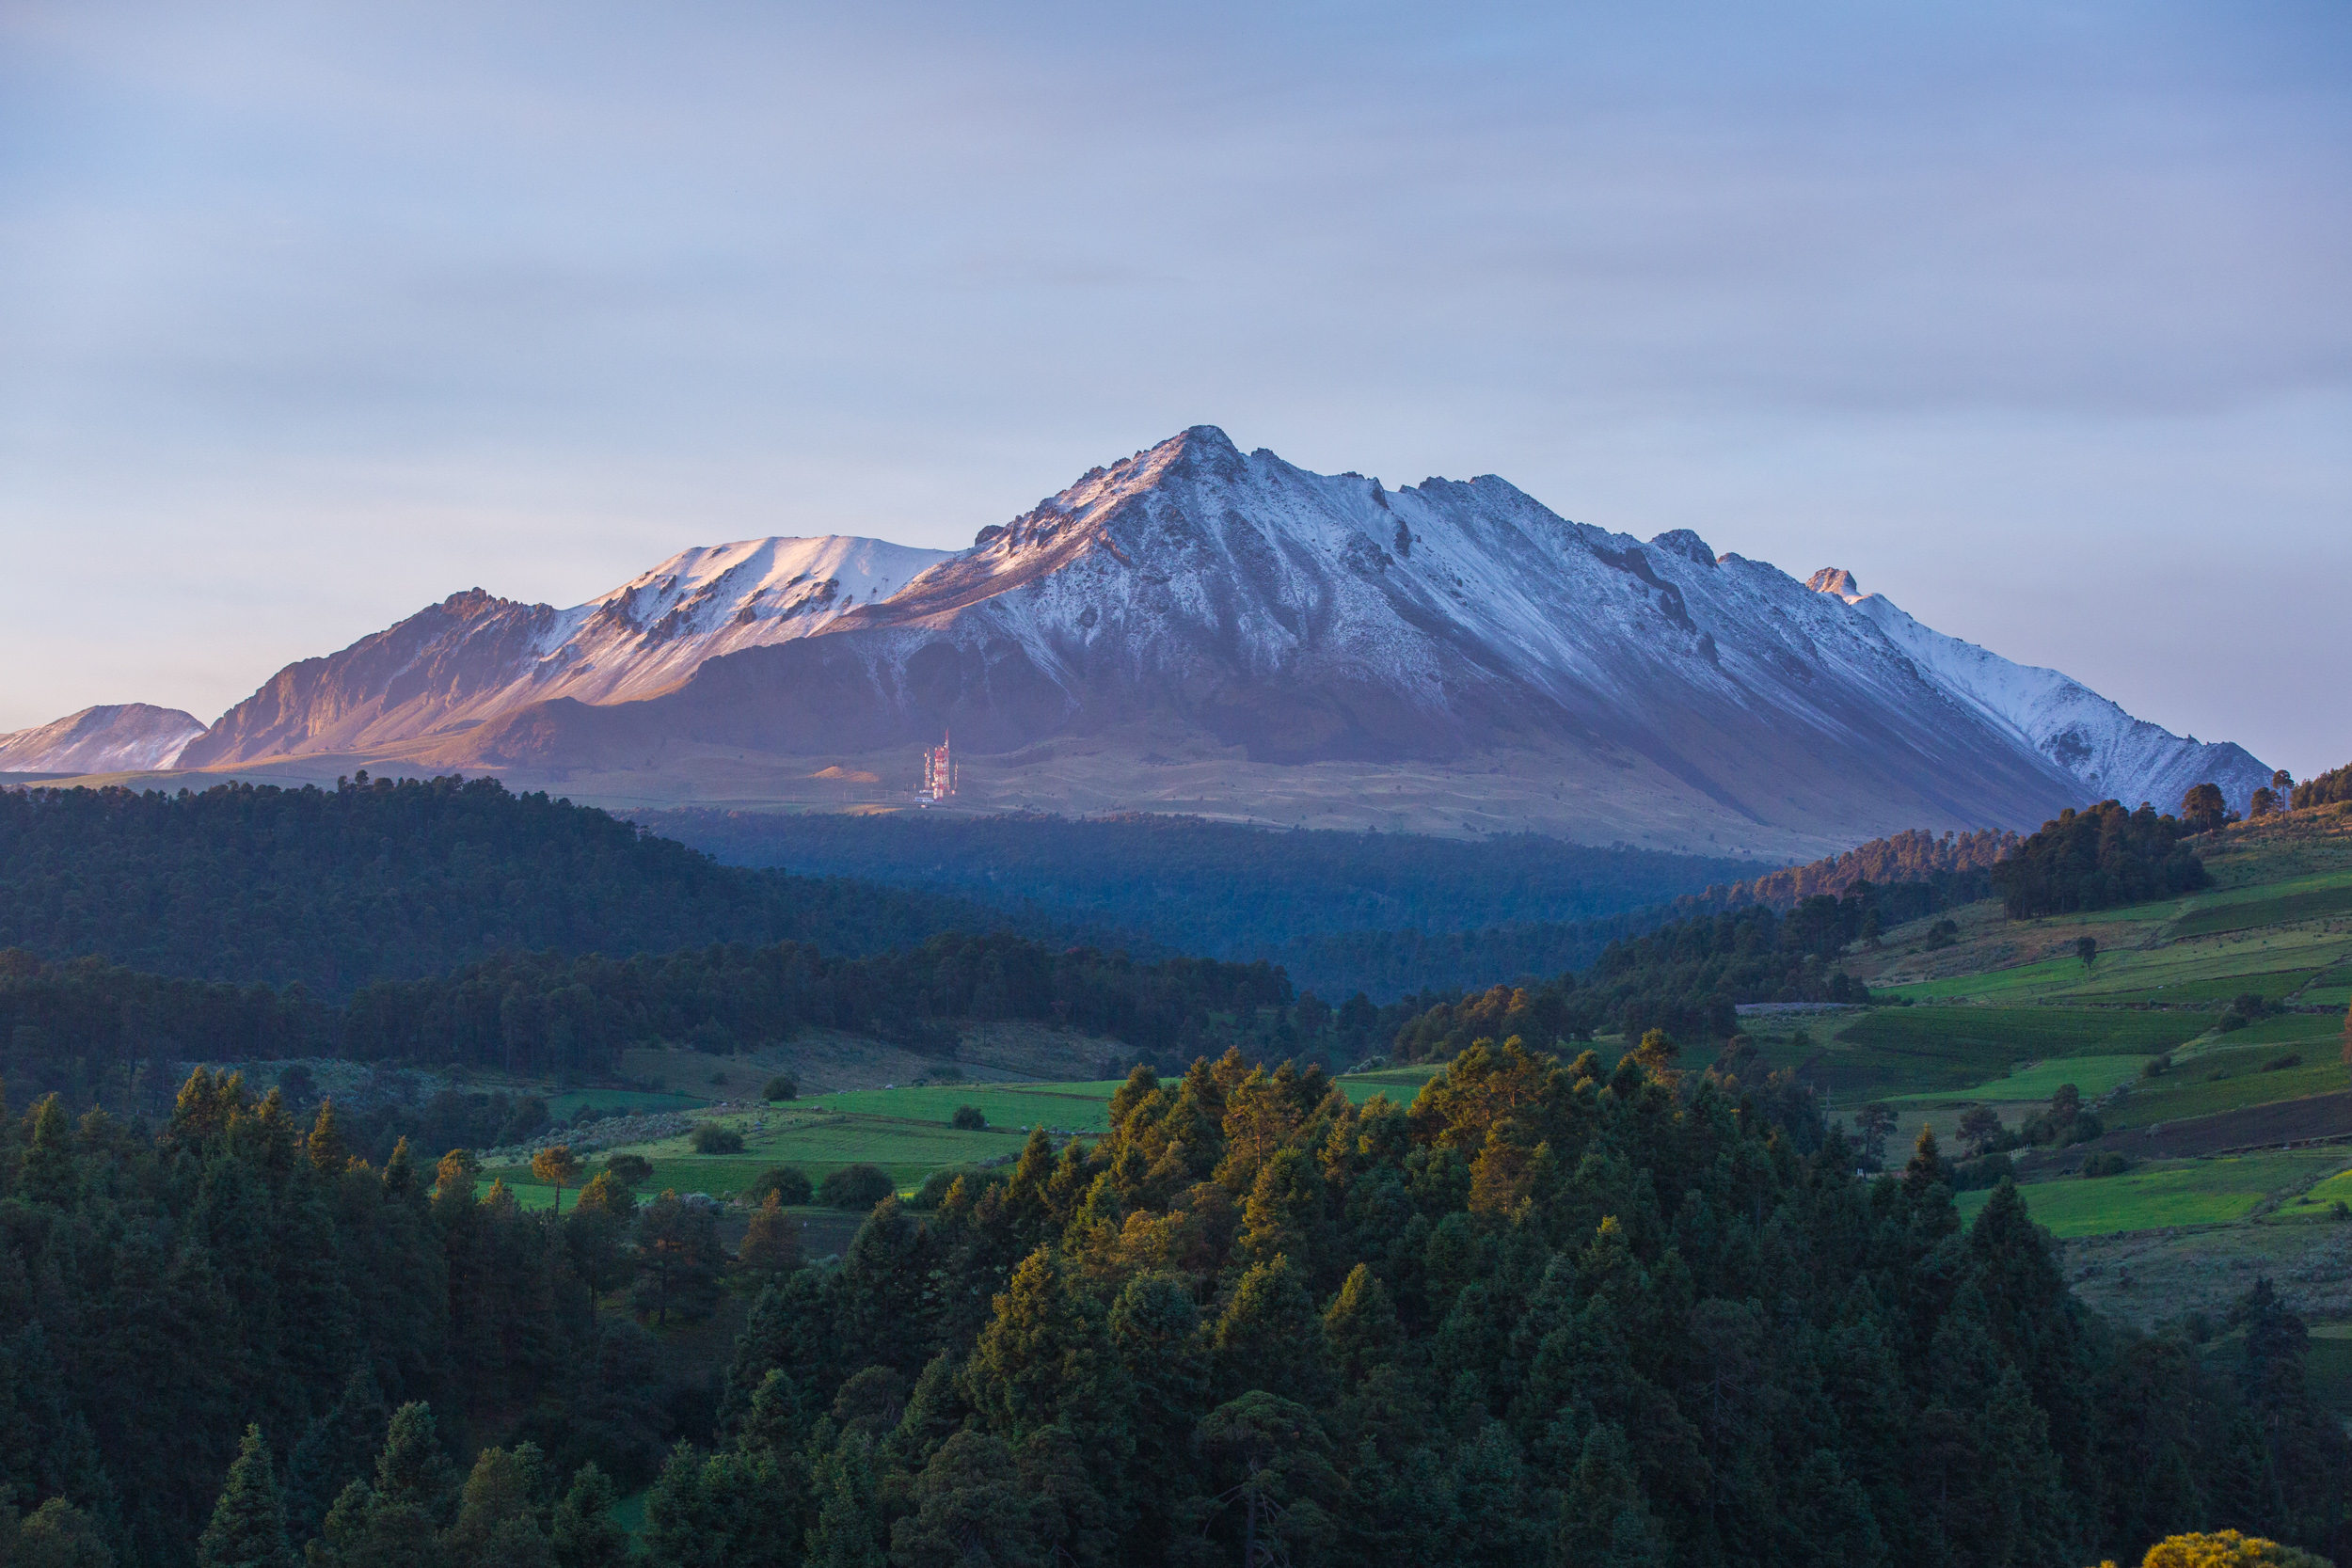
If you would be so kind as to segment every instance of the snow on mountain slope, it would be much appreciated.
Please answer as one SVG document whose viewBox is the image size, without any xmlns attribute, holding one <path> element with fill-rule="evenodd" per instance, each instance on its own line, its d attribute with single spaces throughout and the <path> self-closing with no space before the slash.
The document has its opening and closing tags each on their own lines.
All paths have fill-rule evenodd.
<svg viewBox="0 0 2352 1568">
<path fill-rule="evenodd" d="M 2131 806 L 2146 800 L 2165 811 L 2175 810 L 2187 788 L 2201 782 L 2217 783 L 2232 804 L 2242 811 L 2255 789 L 2267 784 L 2272 770 L 2234 743 L 2202 743 L 2132 716 L 2117 705 L 2054 669 L 2018 665 L 1979 646 L 1926 627 L 1882 594 L 1864 594 L 1851 573 L 1832 567 L 1815 574 L 1808 585 L 1866 614 L 1933 680 L 1973 705 L 2081 782 L 2090 800 L 2117 799 Z"/>
<path fill-rule="evenodd" d="M 889 594 L 948 552 L 916 549 L 867 538 L 764 538 L 683 551 L 628 582 L 570 610 L 509 601 L 473 589 L 329 656 L 292 664 L 228 714 L 185 752 L 184 765 L 199 767 L 313 752 L 357 751 L 469 727 L 495 714 L 553 697 L 602 704 L 644 696 L 683 680 L 712 656 L 812 634 L 860 604 Z"/>
<path fill-rule="evenodd" d="M 1102 468 L 952 554 L 849 539 L 756 541 L 686 553 L 570 611 L 464 594 L 328 657 L 291 666 L 186 751 L 183 766 L 240 765 L 308 754 L 393 755 L 402 767 L 486 768 L 614 800 L 803 800 L 799 782 L 868 778 L 882 790 L 951 726 L 973 803 L 1064 811 L 1134 805 L 1336 826 L 1533 827 L 1574 836 L 1811 855 L 1900 828 L 2025 828 L 2105 794 L 2177 800 L 2173 772 L 2252 763 L 2233 748 L 2192 748 L 2050 672 L 2028 672 L 1920 626 L 1889 605 L 1809 585 L 1678 530 L 1646 542 L 1566 520 L 1496 476 L 1391 488 L 1360 474 L 1316 475 L 1201 425 Z"/>
<path fill-rule="evenodd" d="M 646 767 L 681 748 L 815 756 L 907 747 L 951 724 L 960 743 L 986 755 L 1077 736 L 1172 762 L 1219 746 L 1271 766 L 1447 762 L 1504 751 L 1545 753 L 1561 771 L 1617 776 L 1617 791 L 1671 797 L 1693 823 L 1812 831 L 1832 821 L 2027 826 L 2083 797 L 2080 779 L 1903 650 L 1878 622 L 1761 562 L 1722 556 L 1687 530 L 1645 542 L 1565 520 L 1494 476 L 1389 489 L 1372 478 L 1313 474 L 1199 426 L 1079 482 L 920 574 L 896 595 L 843 612 L 817 636 L 708 660 L 684 685 L 623 709 L 540 704 L 485 725 L 468 754 L 498 766 Z"/>
<path fill-rule="evenodd" d="M 205 731 L 203 723 L 186 712 L 140 704 L 92 706 L 40 726 L 0 735 L 0 771 L 72 775 L 171 768 L 188 743 Z"/>
</svg>

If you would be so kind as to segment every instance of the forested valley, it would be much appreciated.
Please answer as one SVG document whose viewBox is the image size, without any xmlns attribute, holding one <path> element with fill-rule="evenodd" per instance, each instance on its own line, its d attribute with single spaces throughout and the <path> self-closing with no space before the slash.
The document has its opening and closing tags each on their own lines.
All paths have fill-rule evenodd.
<svg viewBox="0 0 2352 1568">
<path fill-rule="evenodd" d="M 0 951 L 0 1552 L 29 1564 L 731 1568 L 848 1564 L 2037 1564 L 2134 1559 L 2163 1537 L 2232 1526 L 2344 1556 L 2352 1447 L 2305 1382 L 2306 1328 L 2260 1283 L 2238 1305 L 2229 1355 L 2087 1311 L 2010 1185 L 1964 1226 L 1933 1133 L 1889 1174 L 1824 1118 L 1811 1090 L 1742 1047 L 1740 1004 L 1866 1001 L 1840 957 L 1887 928 L 2019 883 L 2078 901 L 2201 874 L 2172 822 L 2070 813 L 1995 864 L 1947 839 L 1658 911 L 1551 980 L 1327 1002 L 1272 965 L 1129 954 L 1005 930 L 932 929 L 968 905 L 723 867 L 559 803 L 453 784 L 1 800 L 0 852 L 59 948 Z M 547 1106 L 530 1095 L 444 1092 L 412 1110 L 352 1114 L 186 1062 L 322 1057 L 585 1083 L 648 1040 L 713 1053 L 826 1027 L 952 1056 L 959 1026 L 1001 1019 L 1062 1025 L 1116 1039 L 1136 1062 L 1099 1137 L 1031 1134 L 1010 1164 L 958 1169 L 877 1202 L 837 1255 L 817 1256 L 775 1196 L 723 1234 L 719 1204 L 649 1185 L 644 1159 L 558 1163 L 553 1205 L 531 1208 L 469 1152 L 546 1132 Z M 179 897 L 176 880 L 126 875 L 77 904 L 45 812 L 88 815 L 129 869 L 156 834 L 155 865 L 229 867 L 243 893 L 188 892 L 230 935 L 153 934 L 141 967 L 81 952 L 58 931 L 141 930 L 136 897 Z M 653 933 L 709 937 L 698 921 L 801 919 L 809 935 L 581 949 L 582 933 L 623 932 L 641 897 Z M 1330 1073 L 1373 1060 L 1438 1069 L 1404 1100 L 1348 1094 Z M 605 886 L 536 950 L 532 864 L 557 889 Z M 407 934 L 380 972 L 365 965 L 369 908 Z M 494 872 L 456 820 L 513 851 Z M 411 861 L 384 811 L 431 843 Z M 429 942 L 438 897 L 461 915 Z"/>
<path fill-rule="evenodd" d="M 1964 1229 L 1931 1138 L 1898 1175 L 1856 1180 L 1854 1150 L 1798 1096 L 1766 1106 L 1735 1073 L 1685 1068 L 1662 1031 L 1615 1064 L 1477 1041 L 1407 1105 L 1349 1102 L 1320 1073 L 1206 1059 L 1167 1081 L 1139 1069 L 1113 1102 L 1113 1132 L 1091 1145 L 1036 1134 L 1010 1170 L 967 1173 L 926 1213 L 883 1198 L 837 1261 L 809 1262 L 789 1228 L 758 1223 L 729 1258 L 706 1210 L 630 1192 L 615 1160 L 563 1217 L 524 1213 L 461 1154 L 355 1161 L 327 1110 L 307 1130 L 231 1080 L 199 1072 L 155 1132 L 43 1101 L 0 1132 L 7 1375 L 0 1481 L 43 1560 L 149 1562 L 370 1564 L 609 1564 L 626 1560 L 610 1502 L 647 1481 L 642 1555 L 652 1565 L 1244 1562 L 1254 1549 L 1297 1563 L 2084 1563 L 2218 1523 L 2341 1551 L 2352 1451 L 2303 1388 L 2303 1329 L 2260 1288 L 2241 1304 L 2245 1354 L 2228 1367 L 2085 1313 L 2010 1188 Z M 751 1296 L 740 1336 L 702 1377 L 664 1350 L 732 1292 Z"/>
</svg>

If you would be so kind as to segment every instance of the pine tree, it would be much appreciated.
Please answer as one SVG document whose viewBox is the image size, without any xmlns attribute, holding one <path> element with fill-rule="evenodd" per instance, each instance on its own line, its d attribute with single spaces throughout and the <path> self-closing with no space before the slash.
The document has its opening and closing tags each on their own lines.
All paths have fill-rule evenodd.
<svg viewBox="0 0 2352 1568">
<path fill-rule="evenodd" d="M 1311 1403 L 1320 1397 L 1327 1381 L 1322 1323 L 1288 1259 L 1279 1257 L 1250 1268 L 1242 1275 L 1212 1335 L 1219 1388 L 1237 1396 L 1254 1388 Z"/>
<path fill-rule="evenodd" d="M 436 1421 L 429 1406 L 417 1401 L 403 1405 L 391 1416 L 384 1447 L 376 1464 L 373 1491 L 380 1504 L 413 1507 L 438 1525 L 455 1501 L 456 1481 L 453 1467 L 438 1440 Z"/>
<path fill-rule="evenodd" d="M 197 1546 L 199 1568 L 294 1568 L 296 1558 L 288 1539 L 284 1504 L 275 1477 L 271 1459 L 258 1425 L 248 1425 L 238 1454 L 229 1471 L 221 1496 Z"/>
<path fill-rule="evenodd" d="M 817 1504 L 816 1518 L 805 1533 L 803 1568 L 884 1568 L 883 1518 L 876 1493 L 871 1443 L 861 1433 L 847 1434 L 811 1468 L 810 1486 Z"/>
<path fill-rule="evenodd" d="M 623 1568 L 629 1556 L 628 1536 L 611 1516 L 618 1499 L 613 1484 L 592 1462 L 581 1466 L 565 1496 L 555 1506 L 550 1532 L 550 1556 L 556 1568 Z"/>
<path fill-rule="evenodd" d="M 510 1451 L 493 1447 L 481 1451 L 464 1485 L 456 1518 L 448 1534 L 446 1548 L 454 1568 L 541 1568 L 550 1560 L 544 1512 L 548 1485 L 540 1451 L 526 1442 Z"/>
<path fill-rule="evenodd" d="M 340 1175 L 350 1164 L 349 1149 L 331 1099 L 323 1100 L 305 1146 L 311 1165 L 323 1175 L 330 1177 Z"/>
<path fill-rule="evenodd" d="M 1369 1267 L 1360 1262 L 1355 1265 L 1323 1318 L 1324 1334 L 1343 1382 L 1350 1386 L 1359 1381 L 1373 1366 L 1392 1359 L 1403 1333 L 1388 1291 Z"/>
<path fill-rule="evenodd" d="M 771 1191 L 764 1205 L 752 1215 L 745 1235 L 738 1249 L 738 1266 L 741 1273 L 755 1279 L 771 1278 L 798 1269 L 803 1261 L 800 1221 L 784 1212 L 778 1195 Z M 584 1192 L 581 1200 L 583 1206 L 588 1200 Z"/>
<path fill-rule="evenodd" d="M 1629 1452 L 1621 1430 L 1603 1422 L 1589 1433 L 1561 1504 L 1560 1524 L 1555 1539 L 1555 1560 L 1582 1568 L 1653 1568 L 1669 1560 L 1666 1545 L 1633 1475 Z"/>
<path fill-rule="evenodd" d="M 897 1522 L 891 1536 L 891 1559 L 901 1568 L 959 1568 L 973 1562 L 1019 1562 L 1034 1560 L 1037 1535 L 1034 1513 L 1011 1451 L 994 1435 L 968 1430 L 949 1437 L 915 1481 L 916 1513 Z M 832 1540 L 811 1531 L 807 1568 L 878 1568 L 882 1558 L 854 1559 L 818 1550 Z"/>
</svg>

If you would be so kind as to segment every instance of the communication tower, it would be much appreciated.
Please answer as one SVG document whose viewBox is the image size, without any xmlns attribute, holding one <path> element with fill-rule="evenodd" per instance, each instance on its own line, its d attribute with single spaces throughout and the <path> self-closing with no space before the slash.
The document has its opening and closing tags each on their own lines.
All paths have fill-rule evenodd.
<svg viewBox="0 0 2352 1568">
<path fill-rule="evenodd" d="M 924 772 L 921 796 L 939 801 L 956 794 L 956 770 L 951 756 L 949 732 L 943 732 L 943 741 L 938 747 L 927 750 L 924 754 Z"/>
</svg>

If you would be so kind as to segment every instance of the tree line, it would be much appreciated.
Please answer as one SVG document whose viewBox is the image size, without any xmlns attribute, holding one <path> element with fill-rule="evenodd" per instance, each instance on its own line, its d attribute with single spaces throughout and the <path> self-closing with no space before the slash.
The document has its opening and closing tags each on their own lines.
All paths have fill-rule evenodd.
<svg viewBox="0 0 2352 1568">
<path fill-rule="evenodd" d="M 0 1070 L 19 1085 L 70 1094 L 72 1104 L 137 1105 L 141 1082 L 181 1061 L 328 1057 L 421 1067 L 482 1066 L 522 1076 L 598 1079 L 615 1072 L 619 1053 L 631 1045 L 677 1042 L 722 1053 L 787 1039 L 805 1027 L 839 1028 L 951 1055 L 959 1024 L 1007 1020 L 1038 1022 L 1109 1037 L 1146 1053 L 1185 1053 L 1257 1030 L 1262 1013 L 1285 1014 L 1297 998 L 1282 972 L 1270 966 L 1180 958 L 1151 963 L 1089 948 L 1058 948 L 1001 932 L 937 935 L 911 948 L 852 958 L 802 943 L 728 944 L 624 958 L 548 953 L 499 955 L 432 979 L 372 981 L 340 1003 L 318 999 L 302 987 L 239 986 L 151 975 L 88 958 L 53 965 L 21 950 L 0 950 Z"/>
<path fill-rule="evenodd" d="M 0 790 L 0 948 L 20 947 L 55 960 L 98 954 L 153 974 L 303 986 L 318 995 L 343 995 L 372 980 L 436 975 L 502 952 L 660 953 L 719 942 L 798 942 L 852 957 L 911 945 L 941 931 L 1010 928 L 1067 942 L 1073 934 L 1053 921 L 941 895 L 730 866 L 597 811 L 538 794 L 513 795 L 494 779 L 368 780 L 364 774 L 333 789 L 225 784 L 203 791 Z"/>
<path fill-rule="evenodd" d="M 2070 808 L 2044 824 L 1991 870 L 1993 885 L 2002 898 L 2006 913 L 2012 919 L 2102 909 L 2174 895 L 2210 885 L 2211 879 L 2193 848 L 2184 841 L 2200 829 L 2144 803 L 2135 812 L 2110 800 L 2078 812 Z M 2188 793 L 2190 803 L 2205 789 L 2218 801 L 2218 789 L 2201 784 Z"/>
</svg>

